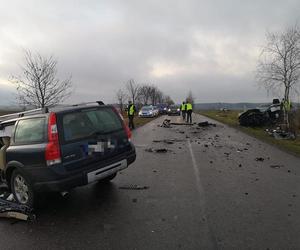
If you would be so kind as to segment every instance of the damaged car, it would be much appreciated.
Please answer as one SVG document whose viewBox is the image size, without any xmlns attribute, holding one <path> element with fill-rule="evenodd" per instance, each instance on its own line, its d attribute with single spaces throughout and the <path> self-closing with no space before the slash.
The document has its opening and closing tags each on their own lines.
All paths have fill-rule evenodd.
<svg viewBox="0 0 300 250">
<path fill-rule="evenodd" d="M 250 109 L 240 114 L 238 119 L 241 126 L 254 127 L 258 127 L 270 124 L 274 124 L 278 122 L 281 116 L 281 104 L 279 100 L 280 99 L 273 99 L 273 103 L 270 105 L 264 105 L 259 107 L 255 109 Z"/>
<path fill-rule="evenodd" d="M 2 180 L 6 182 L 18 203 L 30 206 L 34 205 L 38 193 L 45 192 L 60 192 L 67 191 L 75 187 L 85 185 L 97 181 L 105 182 L 111 180 L 116 176 L 117 172 L 126 168 L 136 160 L 135 148 L 130 139 L 131 132 L 116 109 L 112 106 L 99 102 L 68 106 L 47 108 L 13 114 L 0 117 L 0 136 L 1 140 L 0 159 L 0 165 Z"/>
</svg>

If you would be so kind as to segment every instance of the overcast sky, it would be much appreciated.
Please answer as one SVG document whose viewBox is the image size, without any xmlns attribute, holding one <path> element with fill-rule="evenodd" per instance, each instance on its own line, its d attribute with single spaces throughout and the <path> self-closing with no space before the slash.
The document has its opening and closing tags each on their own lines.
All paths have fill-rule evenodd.
<svg viewBox="0 0 300 250">
<path fill-rule="evenodd" d="M 0 0 L 0 104 L 13 103 L 15 89 L 8 81 L 9 75 L 21 73 L 19 67 L 22 63 L 24 48 L 41 53 L 46 56 L 53 55 L 58 61 L 59 78 L 66 78 L 71 74 L 75 90 L 68 102 L 77 102 L 99 100 L 109 103 L 116 102 L 115 93 L 127 81 L 132 78 L 138 83 L 152 83 L 159 87 L 165 94 L 169 94 L 176 102 L 181 102 L 186 96 L 189 90 L 192 90 L 197 102 L 238 102 L 242 101 L 257 102 L 268 101 L 273 98 L 263 89 L 258 87 L 254 77 L 256 64 L 260 49 L 265 42 L 265 30 L 277 31 L 300 21 L 300 0 L 248 0 L 209 0 L 205 1 L 197 0 L 151 0 L 67 1 L 55 0 L 47 1 L 35 0 L 5 1 Z"/>
</svg>

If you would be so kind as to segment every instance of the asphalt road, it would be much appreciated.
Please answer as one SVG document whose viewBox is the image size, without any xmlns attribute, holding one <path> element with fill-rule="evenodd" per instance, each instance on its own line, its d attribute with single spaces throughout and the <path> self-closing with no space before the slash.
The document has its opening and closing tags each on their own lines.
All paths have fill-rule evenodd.
<svg viewBox="0 0 300 250">
<path fill-rule="evenodd" d="M 161 117 L 134 131 L 133 138 L 137 151 L 137 161 L 121 173 L 109 185 L 93 184 L 73 190 L 67 198 L 56 195 L 46 195 L 37 210 L 37 220 L 31 223 L 0 219 L 0 249 L 157 249 L 300 249 L 300 159 L 219 123 L 215 127 L 199 128 L 195 126 L 173 126 L 169 128 L 158 127 L 165 117 Z M 193 116 L 195 122 L 210 120 L 199 116 Z M 169 150 L 165 153 L 148 152 L 164 148 Z M 182 122 L 180 117 L 171 117 L 173 121 Z M 155 142 L 159 140 L 173 140 L 164 142 Z"/>
</svg>

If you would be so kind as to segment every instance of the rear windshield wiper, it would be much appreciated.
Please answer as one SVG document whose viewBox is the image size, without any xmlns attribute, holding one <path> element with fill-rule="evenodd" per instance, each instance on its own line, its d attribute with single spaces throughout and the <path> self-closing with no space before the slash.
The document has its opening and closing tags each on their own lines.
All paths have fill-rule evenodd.
<svg viewBox="0 0 300 250">
<path fill-rule="evenodd" d="M 87 135 L 87 137 L 95 136 L 104 134 L 104 132 L 100 130 L 95 130 L 97 131 L 94 131 Z"/>
</svg>

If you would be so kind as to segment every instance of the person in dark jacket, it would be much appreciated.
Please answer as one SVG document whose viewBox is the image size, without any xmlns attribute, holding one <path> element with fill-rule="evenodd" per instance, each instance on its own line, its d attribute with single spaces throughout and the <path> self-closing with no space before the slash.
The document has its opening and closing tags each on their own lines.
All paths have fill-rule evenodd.
<svg viewBox="0 0 300 250">
<path fill-rule="evenodd" d="M 193 108 L 192 103 L 188 100 L 187 99 L 186 106 L 186 110 L 187 118 L 186 122 L 188 123 L 192 123 L 192 116 Z"/>
<path fill-rule="evenodd" d="M 135 106 L 134 105 L 131 101 L 129 101 L 128 106 L 127 115 L 128 113 L 129 123 L 129 127 L 132 131 L 135 128 L 134 123 L 134 117 L 136 110 Z"/>
</svg>

